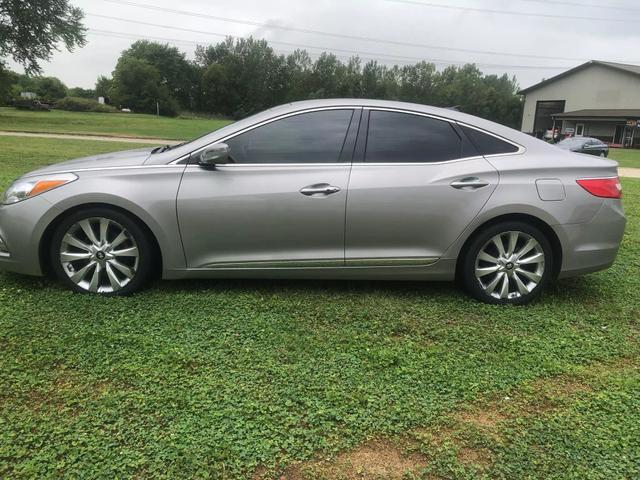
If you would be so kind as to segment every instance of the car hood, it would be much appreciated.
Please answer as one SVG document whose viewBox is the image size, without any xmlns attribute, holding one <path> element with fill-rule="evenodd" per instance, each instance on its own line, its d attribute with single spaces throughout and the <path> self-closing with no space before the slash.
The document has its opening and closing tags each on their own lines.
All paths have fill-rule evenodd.
<svg viewBox="0 0 640 480">
<path fill-rule="evenodd" d="M 77 170 L 102 168 L 111 167 L 121 167 L 138 166 L 142 165 L 149 156 L 154 147 L 147 147 L 138 149 L 107 153 L 84 157 L 47 166 L 28 173 L 22 177 L 26 177 L 56 172 L 73 172 Z"/>
</svg>

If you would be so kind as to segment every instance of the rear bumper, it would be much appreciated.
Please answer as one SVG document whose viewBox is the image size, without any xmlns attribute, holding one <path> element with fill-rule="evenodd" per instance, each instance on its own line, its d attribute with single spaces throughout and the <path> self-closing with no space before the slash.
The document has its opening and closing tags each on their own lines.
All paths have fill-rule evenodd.
<svg viewBox="0 0 640 480">
<path fill-rule="evenodd" d="M 563 255 L 559 278 L 564 278 L 593 272 L 605 269 L 611 266 L 614 262 L 622 240 L 626 222 L 621 200 L 606 199 L 598 212 L 589 223 L 557 225 L 553 227 L 562 244 L 563 250 Z"/>
</svg>

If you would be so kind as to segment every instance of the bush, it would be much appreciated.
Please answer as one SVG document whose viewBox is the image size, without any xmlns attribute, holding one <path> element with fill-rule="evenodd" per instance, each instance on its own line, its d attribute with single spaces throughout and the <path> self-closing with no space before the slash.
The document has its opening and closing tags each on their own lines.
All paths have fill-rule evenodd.
<svg viewBox="0 0 640 480">
<path fill-rule="evenodd" d="M 101 104 L 97 101 L 78 97 L 66 97 L 56 102 L 55 107 L 56 109 L 72 111 L 98 112 L 107 113 L 112 113 L 117 111 L 115 108 L 109 105 Z"/>
</svg>

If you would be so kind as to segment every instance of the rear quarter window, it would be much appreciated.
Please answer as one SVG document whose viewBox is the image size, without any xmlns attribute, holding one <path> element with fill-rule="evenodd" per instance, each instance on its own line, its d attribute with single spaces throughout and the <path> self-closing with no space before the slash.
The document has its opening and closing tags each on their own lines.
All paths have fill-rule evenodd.
<svg viewBox="0 0 640 480">
<path fill-rule="evenodd" d="M 518 151 L 519 147 L 493 136 L 465 126 L 461 126 L 462 131 L 464 132 L 482 155 L 495 155 L 513 153 Z"/>
</svg>

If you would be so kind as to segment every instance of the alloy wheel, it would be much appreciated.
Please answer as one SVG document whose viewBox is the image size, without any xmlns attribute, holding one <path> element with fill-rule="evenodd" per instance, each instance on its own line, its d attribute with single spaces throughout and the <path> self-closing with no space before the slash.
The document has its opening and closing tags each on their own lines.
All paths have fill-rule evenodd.
<svg viewBox="0 0 640 480">
<path fill-rule="evenodd" d="M 489 239 L 480 250 L 475 261 L 475 276 L 485 294 L 500 300 L 519 298 L 530 294 L 539 284 L 543 277 L 545 269 L 545 256 L 543 248 L 537 240 L 530 235 L 519 231 L 506 231 L 498 234 Z"/>
<path fill-rule="evenodd" d="M 136 275 L 140 261 L 140 256 L 137 244 L 131 233 L 120 224 L 112 219 L 101 217 L 93 217 L 80 220 L 72 225 L 63 236 L 60 246 L 59 259 L 63 269 L 71 281 L 84 290 L 96 293 L 113 293 L 125 287 Z"/>
</svg>

